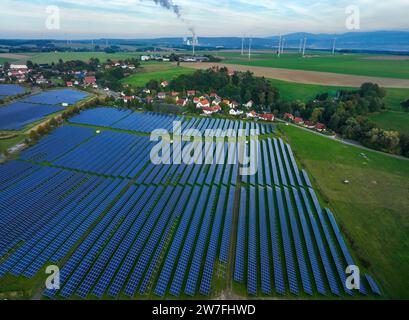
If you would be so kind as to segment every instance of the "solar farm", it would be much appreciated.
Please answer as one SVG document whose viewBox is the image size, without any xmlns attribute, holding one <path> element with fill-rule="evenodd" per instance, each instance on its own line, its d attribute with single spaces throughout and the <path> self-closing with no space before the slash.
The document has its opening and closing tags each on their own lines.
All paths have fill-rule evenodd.
<svg viewBox="0 0 409 320">
<path fill-rule="evenodd" d="M 70 105 L 74 104 L 87 97 L 87 93 L 74 90 L 65 89 L 61 90 L 49 91 L 26 97 L 14 102 L 9 103 L 0 107 L 0 130 L 22 130 L 27 125 L 43 118 L 51 114 L 64 110 L 63 103 Z M 0 89 L 1 93 L 3 89 Z"/>
<path fill-rule="evenodd" d="M 16 96 L 14 95 L 22 94 L 26 92 L 26 90 L 23 86 L 11 84 L 1 84 L 0 87 L 0 99 L 4 98 L 5 97 Z"/>
<path fill-rule="evenodd" d="M 345 268 L 356 263 L 353 253 L 349 248 L 331 211 L 322 207 L 307 172 L 299 167 L 290 146 L 277 136 L 273 124 L 214 118 L 187 118 L 181 116 L 107 108 L 97 108 L 84 111 L 25 151 L 19 157 L 0 166 L 0 285 L 3 277 L 33 278 L 40 275 L 46 265 L 59 265 L 61 290 L 41 288 L 42 297 L 52 299 L 92 299 L 217 298 L 226 290 L 232 290 L 234 295 L 255 298 L 281 297 L 322 298 L 378 296 L 382 294 L 375 279 L 362 272 L 360 291 L 347 289 Z M 149 153 L 155 144 L 146 134 L 160 127 L 172 132 L 174 120 L 182 122 L 182 130 L 215 142 L 204 145 L 203 155 L 213 150 L 218 164 L 152 164 Z M 239 163 L 232 164 L 227 160 L 238 156 L 239 150 L 232 141 L 234 130 L 242 129 L 237 138 L 249 141 L 254 138 L 251 130 L 257 129 L 261 134 L 256 143 L 258 151 L 258 170 L 255 175 L 241 176 Z M 170 160 L 179 149 L 169 148 L 166 153 Z M 206 128 L 216 130 L 216 135 L 211 137 L 205 135 Z M 181 141 L 182 148 L 191 141 Z M 230 132 L 226 137 L 221 131 Z"/>
</svg>

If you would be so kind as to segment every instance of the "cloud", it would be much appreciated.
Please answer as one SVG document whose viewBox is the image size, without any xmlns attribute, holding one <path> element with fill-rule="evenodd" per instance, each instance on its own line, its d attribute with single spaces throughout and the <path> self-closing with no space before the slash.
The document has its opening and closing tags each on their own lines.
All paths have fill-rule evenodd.
<svg viewBox="0 0 409 320">
<path fill-rule="evenodd" d="M 201 0 L 174 0 L 166 3 L 176 6 L 186 21 L 196 27 L 198 36 L 239 36 L 243 34 L 254 36 L 263 36 L 302 31 L 318 33 L 348 32 L 345 28 L 345 8 L 352 4 L 360 7 L 362 31 L 381 30 L 408 30 L 407 13 L 409 9 L 409 0 L 391 0 L 384 2 L 373 0 L 288 0 L 284 1 L 274 0 Z M 166 10 L 157 6 L 154 0 L 47 0 L 2 0 L 2 18 L 0 22 L 0 36 L 11 36 L 19 33 L 58 37 L 94 35 L 98 37 L 114 36 L 118 37 L 135 38 L 167 36 L 184 36 L 189 34 L 185 24 L 177 18 L 173 10 Z M 58 5 L 61 10 L 61 30 L 51 33 L 45 27 L 46 14 L 45 9 L 47 5 Z"/>
</svg>

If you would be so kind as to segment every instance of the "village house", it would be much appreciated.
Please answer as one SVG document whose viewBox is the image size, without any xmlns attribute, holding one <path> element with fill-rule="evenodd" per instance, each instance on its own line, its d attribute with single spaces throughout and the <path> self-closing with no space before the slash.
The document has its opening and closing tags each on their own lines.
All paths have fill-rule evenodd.
<svg viewBox="0 0 409 320">
<path fill-rule="evenodd" d="M 197 103 L 196 107 L 199 108 L 206 108 L 210 107 L 210 102 L 206 99 L 202 100 L 201 100 Z"/>
<path fill-rule="evenodd" d="M 189 100 L 187 98 L 185 99 L 178 99 L 176 102 L 178 106 L 180 106 L 185 107 L 188 103 Z"/>
<path fill-rule="evenodd" d="M 294 122 L 301 125 L 304 124 L 304 120 L 303 119 L 299 117 L 295 117 L 293 120 Z"/>
<path fill-rule="evenodd" d="M 125 96 L 122 98 L 125 103 L 133 101 L 135 98 L 135 96 Z"/>
<path fill-rule="evenodd" d="M 250 101 L 247 102 L 244 106 L 247 108 L 251 109 L 253 107 L 254 103 L 251 99 Z"/>
<path fill-rule="evenodd" d="M 220 111 L 221 111 L 221 107 L 218 105 L 210 107 L 203 107 L 202 109 L 204 114 L 209 115 L 211 115 Z"/>
<path fill-rule="evenodd" d="M 95 76 L 89 76 L 85 77 L 83 82 L 85 86 L 86 85 L 87 86 L 91 85 L 95 85 L 97 81 Z"/>
<path fill-rule="evenodd" d="M 258 117 L 260 120 L 269 121 L 274 121 L 275 118 L 273 114 L 259 114 Z"/>
<path fill-rule="evenodd" d="M 66 81 L 66 86 L 69 87 L 73 87 L 73 82 L 69 81 L 67 83 Z"/>
<path fill-rule="evenodd" d="M 169 86 L 169 82 L 167 81 L 163 81 L 162 83 L 161 81 L 161 85 L 164 89 L 165 88 Z"/>
<path fill-rule="evenodd" d="M 254 111 L 252 111 L 246 114 L 247 118 L 256 118 L 257 117 L 257 113 Z"/>
<path fill-rule="evenodd" d="M 320 132 L 322 132 L 326 131 L 326 127 L 325 124 L 319 123 L 318 122 L 315 126 L 315 129 Z"/>
<path fill-rule="evenodd" d="M 289 113 L 285 113 L 284 115 L 284 119 L 294 120 L 294 116 L 293 115 Z"/>
<path fill-rule="evenodd" d="M 158 98 L 162 100 L 166 98 L 166 93 L 164 92 L 159 92 L 158 94 Z"/>
<path fill-rule="evenodd" d="M 304 126 L 310 129 L 314 128 L 315 127 L 314 123 L 313 123 L 310 121 L 306 120 L 304 123 Z"/>
<path fill-rule="evenodd" d="M 234 116 L 238 116 L 243 114 L 243 111 L 242 110 L 230 109 L 229 114 Z"/>
<path fill-rule="evenodd" d="M 188 90 L 187 92 L 187 96 L 195 96 L 196 95 L 196 91 L 194 90 Z"/>
<path fill-rule="evenodd" d="M 23 65 L 11 64 L 10 66 L 10 70 L 15 71 L 17 71 L 24 74 L 28 72 L 28 68 L 27 65 Z"/>
</svg>

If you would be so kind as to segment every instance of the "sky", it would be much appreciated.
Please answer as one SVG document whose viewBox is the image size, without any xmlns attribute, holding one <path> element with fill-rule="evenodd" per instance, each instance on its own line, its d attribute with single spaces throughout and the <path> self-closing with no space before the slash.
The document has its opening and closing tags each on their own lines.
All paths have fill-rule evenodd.
<svg viewBox="0 0 409 320">
<path fill-rule="evenodd" d="M 198 36 L 243 36 L 261 37 L 296 32 L 329 33 L 340 33 L 349 32 L 345 23 L 347 17 L 346 8 L 351 5 L 359 8 L 360 18 L 360 31 L 395 30 L 409 31 L 409 21 L 406 16 L 409 11 L 409 0 L 390 0 L 386 1 L 372 0 L 202 0 L 175 0 L 169 1 L 177 6 L 180 12 L 179 18 L 172 8 L 167 9 L 158 5 L 152 0 L 1 0 L 0 9 L 0 38 L 46 38 L 61 39 L 122 38 L 184 37 L 190 35 L 189 27 L 193 27 Z M 59 27 L 56 21 L 55 6 L 59 12 Z"/>
</svg>

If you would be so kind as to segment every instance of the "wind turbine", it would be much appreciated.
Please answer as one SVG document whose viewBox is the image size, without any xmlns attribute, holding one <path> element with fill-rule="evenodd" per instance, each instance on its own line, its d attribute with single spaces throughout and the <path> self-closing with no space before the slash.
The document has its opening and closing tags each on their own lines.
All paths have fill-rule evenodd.
<svg viewBox="0 0 409 320">
<path fill-rule="evenodd" d="M 280 34 L 279 38 L 278 51 L 278 57 L 280 57 L 281 53 L 281 47 L 282 37 Z"/>
<path fill-rule="evenodd" d="M 281 54 L 284 54 L 285 38 L 282 39 L 281 50 Z"/>
<path fill-rule="evenodd" d="M 334 38 L 333 45 L 332 53 L 334 56 L 335 52 L 336 46 L 336 40 L 338 39 Z"/>
<path fill-rule="evenodd" d="M 249 42 L 249 46 L 248 59 L 251 60 L 251 52 L 252 40 L 250 37 Z"/>
<path fill-rule="evenodd" d="M 299 51 L 300 55 L 302 52 L 303 42 L 303 38 L 300 39 Z"/>
<path fill-rule="evenodd" d="M 243 57 L 244 53 L 244 48 L 245 40 L 245 36 L 242 37 L 242 43 L 241 54 Z"/>
<path fill-rule="evenodd" d="M 307 37 L 304 37 L 304 41 L 303 50 L 302 56 L 305 57 L 306 46 L 307 42 Z"/>
</svg>

